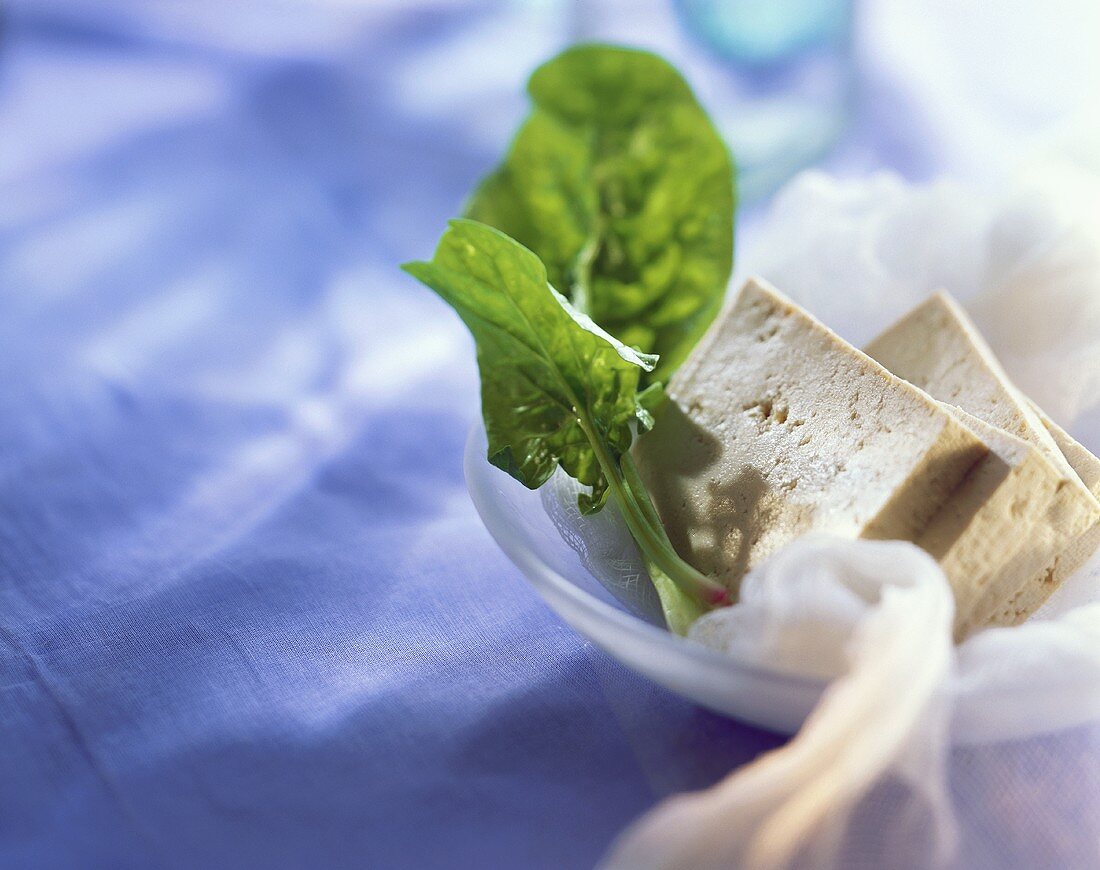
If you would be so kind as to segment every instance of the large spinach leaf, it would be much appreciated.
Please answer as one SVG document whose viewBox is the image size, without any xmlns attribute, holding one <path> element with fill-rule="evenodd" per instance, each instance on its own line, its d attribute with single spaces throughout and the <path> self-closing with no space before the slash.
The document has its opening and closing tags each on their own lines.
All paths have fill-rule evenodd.
<svg viewBox="0 0 1100 870">
<path fill-rule="evenodd" d="M 658 368 L 643 374 L 640 382 L 667 381 L 717 313 L 732 269 L 734 196 L 733 167 L 728 150 L 680 74 L 664 60 L 641 50 L 584 44 L 568 50 L 537 69 L 528 83 L 533 109 L 518 132 L 503 163 L 482 182 L 467 205 L 467 216 L 498 228 L 535 252 L 546 266 L 551 283 L 569 296 L 574 305 L 626 344 L 660 355 Z"/>
</svg>

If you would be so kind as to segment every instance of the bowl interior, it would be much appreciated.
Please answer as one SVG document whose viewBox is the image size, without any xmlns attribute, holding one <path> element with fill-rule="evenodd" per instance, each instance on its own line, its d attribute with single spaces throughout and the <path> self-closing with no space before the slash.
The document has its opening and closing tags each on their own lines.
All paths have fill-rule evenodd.
<svg viewBox="0 0 1100 870">
<path fill-rule="evenodd" d="M 582 517 L 576 506 L 577 484 L 560 472 L 538 491 L 529 490 L 487 461 L 486 437 L 482 425 L 473 426 L 466 444 L 465 474 L 472 501 L 492 536 L 551 606 L 570 625 L 625 664 L 671 690 L 712 710 L 784 733 L 794 733 L 816 703 L 825 683 L 743 661 L 676 636 L 665 629 L 656 595 L 632 539 L 613 503 L 594 516 Z"/>
</svg>

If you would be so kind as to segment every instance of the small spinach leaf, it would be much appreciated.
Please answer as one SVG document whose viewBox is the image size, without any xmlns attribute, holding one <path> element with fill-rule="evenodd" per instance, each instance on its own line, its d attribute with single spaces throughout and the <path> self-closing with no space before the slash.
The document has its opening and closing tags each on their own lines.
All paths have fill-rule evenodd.
<svg viewBox="0 0 1100 870">
<path fill-rule="evenodd" d="M 471 220 L 454 220 L 442 238 L 432 261 L 407 264 L 404 269 L 434 290 L 455 308 L 475 338 L 481 379 L 482 408 L 489 442 L 489 460 L 531 488 L 541 486 L 559 464 L 569 475 L 594 489 L 582 507 L 589 513 L 603 504 L 609 484 L 596 451 L 603 448 L 614 462 L 629 448 L 637 424 L 651 425 L 652 416 L 636 402 L 639 375 L 654 368 L 656 358 L 623 345 L 574 308 L 547 281 L 546 270 L 537 256 L 499 231 Z"/>
<path fill-rule="evenodd" d="M 657 360 L 619 342 L 576 309 L 548 283 L 546 269 L 536 255 L 496 229 L 470 220 L 452 220 L 431 261 L 405 264 L 404 269 L 433 289 L 458 312 L 475 339 L 481 382 L 482 411 L 488 437 L 490 461 L 533 490 L 543 484 L 558 466 L 592 490 L 578 498 L 582 513 L 599 511 L 611 492 L 647 563 L 671 629 L 681 633 L 703 609 L 728 602 L 728 591 L 684 561 L 673 549 L 628 452 L 636 430 L 652 426 L 652 410 L 662 397 L 659 385 L 638 392 L 640 374 L 652 370 Z"/>
</svg>

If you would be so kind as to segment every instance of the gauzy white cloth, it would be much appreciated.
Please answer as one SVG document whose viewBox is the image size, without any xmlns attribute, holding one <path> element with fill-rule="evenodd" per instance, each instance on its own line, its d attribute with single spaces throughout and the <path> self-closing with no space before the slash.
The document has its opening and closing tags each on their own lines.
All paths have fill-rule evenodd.
<svg viewBox="0 0 1100 870">
<path fill-rule="evenodd" d="M 738 605 L 706 615 L 690 631 L 695 640 L 754 663 L 833 680 L 796 738 L 705 791 L 667 800 L 625 832 L 605 861 L 613 868 L 941 867 L 1100 867 L 1100 780 L 1096 754 L 1100 731 L 1100 557 L 1069 580 L 1033 620 L 1016 628 L 986 630 L 956 648 L 950 640 L 953 604 L 946 580 L 936 563 L 912 544 L 809 537 L 794 542 L 747 576 Z M 1100 431 L 1087 423 L 1100 404 L 1100 249 L 1080 213 L 1032 193 L 994 201 L 950 183 L 915 188 L 889 175 L 848 183 L 811 173 L 795 181 L 777 200 L 750 265 L 856 341 L 863 340 L 929 292 L 943 286 L 967 300 L 1012 373 L 1068 423 L 1067 411 L 1085 421 L 1078 434 L 1095 449 Z"/>
</svg>

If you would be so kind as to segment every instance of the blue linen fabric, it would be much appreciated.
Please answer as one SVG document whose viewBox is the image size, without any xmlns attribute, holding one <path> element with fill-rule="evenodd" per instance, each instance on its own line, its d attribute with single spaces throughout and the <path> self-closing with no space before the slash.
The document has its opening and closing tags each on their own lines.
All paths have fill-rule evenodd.
<svg viewBox="0 0 1100 870">
<path fill-rule="evenodd" d="M 621 827 L 667 793 L 709 784 L 781 739 L 701 711 L 628 672 L 560 623 L 489 540 L 467 497 L 460 468 L 463 438 L 478 409 L 471 343 L 450 311 L 395 268 L 401 260 L 426 255 L 475 178 L 490 166 L 522 108 L 522 72 L 565 38 L 538 19 L 494 61 L 470 53 L 494 28 L 499 5 L 354 8 L 268 4 L 85 2 L 8 4 L 0 46 L 0 865 L 7 867 L 590 867 Z M 483 99 L 472 82 L 495 77 L 501 86 Z"/>
</svg>

